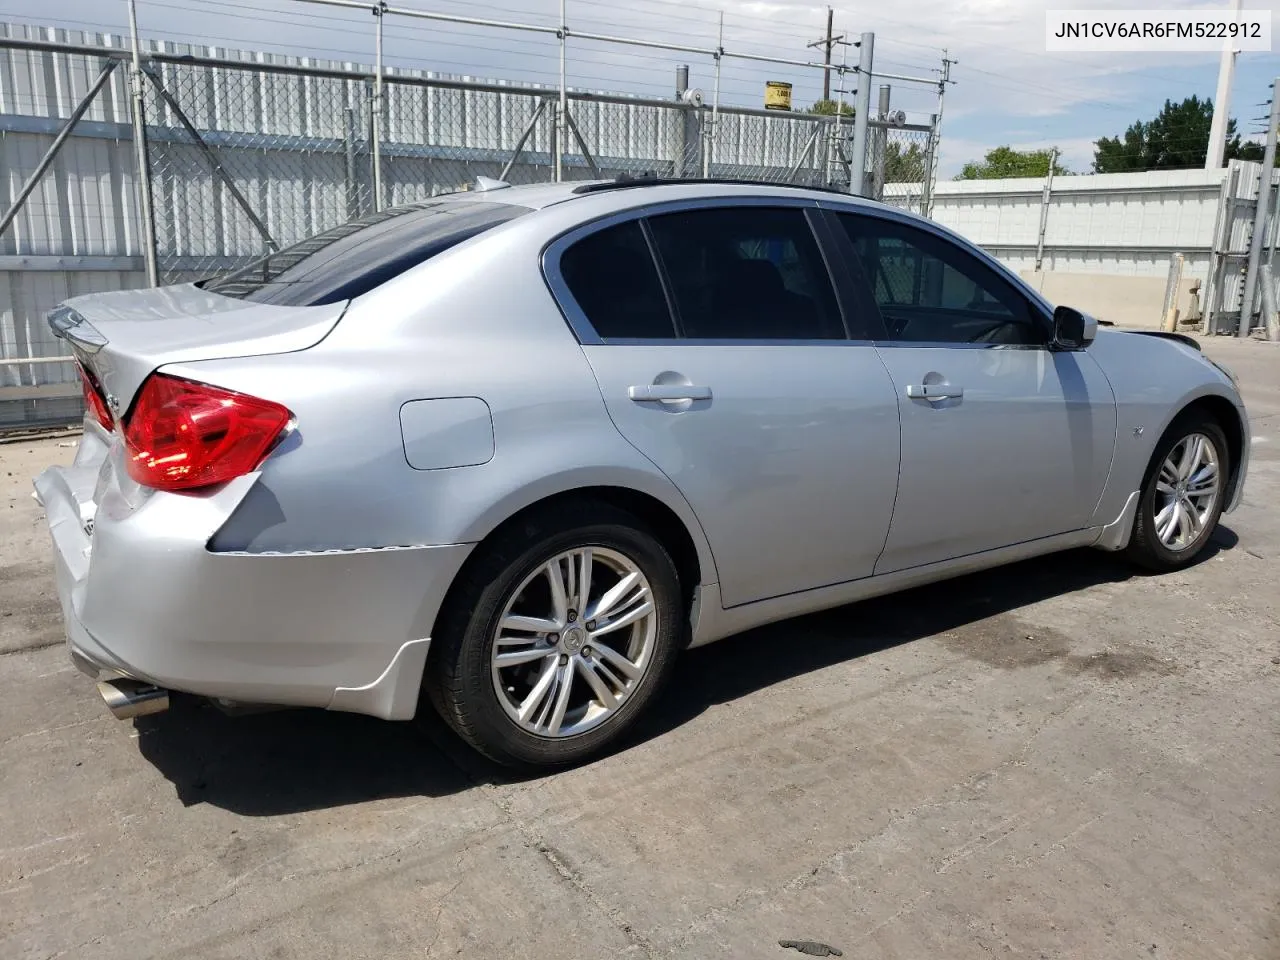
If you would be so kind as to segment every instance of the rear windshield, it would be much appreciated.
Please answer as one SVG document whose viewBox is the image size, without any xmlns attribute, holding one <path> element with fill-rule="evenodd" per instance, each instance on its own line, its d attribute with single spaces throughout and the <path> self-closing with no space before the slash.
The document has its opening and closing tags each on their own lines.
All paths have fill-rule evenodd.
<svg viewBox="0 0 1280 960">
<path fill-rule="evenodd" d="M 262 303 L 290 306 L 326 305 L 359 296 L 445 250 L 498 225 L 530 212 L 530 208 L 511 204 L 440 198 L 392 208 L 337 226 L 230 273 L 199 282 L 200 288 L 220 295 Z"/>
</svg>

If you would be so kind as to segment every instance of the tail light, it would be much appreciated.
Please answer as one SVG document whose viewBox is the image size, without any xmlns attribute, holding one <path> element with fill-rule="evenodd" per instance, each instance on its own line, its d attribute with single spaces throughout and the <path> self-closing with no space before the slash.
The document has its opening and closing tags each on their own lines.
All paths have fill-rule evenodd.
<svg viewBox="0 0 1280 960">
<path fill-rule="evenodd" d="M 292 419 L 290 411 L 280 404 L 201 383 L 155 373 L 143 385 L 124 431 L 128 473 L 139 484 L 162 490 L 186 490 L 220 483 L 256 470 Z"/>
<path fill-rule="evenodd" d="M 82 382 L 84 401 L 87 409 L 98 423 L 109 432 L 114 431 L 114 423 L 96 380 L 84 367 L 77 364 Z"/>
</svg>

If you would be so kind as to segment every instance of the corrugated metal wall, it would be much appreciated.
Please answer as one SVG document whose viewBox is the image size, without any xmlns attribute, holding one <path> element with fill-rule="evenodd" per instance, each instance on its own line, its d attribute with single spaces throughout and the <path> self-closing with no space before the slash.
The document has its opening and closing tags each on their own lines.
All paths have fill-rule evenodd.
<svg viewBox="0 0 1280 960">
<path fill-rule="evenodd" d="M 1171 254 L 1182 251 L 1186 257 L 1185 276 L 1206 279 L 1224 184 L 1229 172 L 1225 170 L 1177 170 L 1055 177 L 1048 205 L 1042 269 L 1062 272 L 1103 273 L 1136 276 L 1166 276 Z M 989 249 L 1014 269 L 1034 269 L 1042 208 L 1044 179 L 942 181 L 935 187 L 933 218 Z M 1230 251 L 1247 251 L 1260 164 L 1232 162 L 1238 168 L 1236 200 L 1231 206 Z"/>
</svg>

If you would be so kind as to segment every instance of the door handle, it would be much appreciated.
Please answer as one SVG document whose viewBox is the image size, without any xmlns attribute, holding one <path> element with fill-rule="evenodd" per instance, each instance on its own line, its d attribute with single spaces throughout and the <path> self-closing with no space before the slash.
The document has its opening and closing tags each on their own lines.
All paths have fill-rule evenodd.
<svg viewBox="0 0 1280 960">
<path fill-rule="evenodd" d="M 648 385 L 633 385 L 628 388 L 628 397 L 635 402 L 711 400 L 712 393 L 709 387 L 686 384 L 650 384 Z"/>
<path fill-rule="evenodd" d="M 949 384 L 915 384 L 907 386 L 906 391 L 908 397 L 914 399 L 925 399 L 930 401 L 961 398 L 964 392 L 963 387 Z"/>
</svg>

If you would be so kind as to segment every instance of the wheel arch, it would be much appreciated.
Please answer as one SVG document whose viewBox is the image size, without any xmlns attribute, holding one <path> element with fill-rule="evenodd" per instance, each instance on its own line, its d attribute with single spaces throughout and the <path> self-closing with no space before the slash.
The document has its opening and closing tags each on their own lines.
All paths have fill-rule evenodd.
<svg viewBox="0 0 1280 960">
<path fill-rule="evenodd" d="M 691 511 L 681 498 L 674 505 L 652 490 L 641 489 L 635 483 L 597 482 L 574 486 L 565 486 L 550 492 L 540 491 L 535 495 L 516 496 L 478 522 L 478 536 L 468 537 L 476 545 L 453 579 L 436 613 L 433 631 L 457 597 L 457 590 L 471 568 L 483 559 L 486 545 L 502 537 L 507 531 L 535 513 L 568 505 L 607 504 L 633 515 L 650 530 L 670 553 L 680 578 L 683 605 L 687 615 L 691 609 L 695 589 L 705 582 L 715 582 L 716 571 L 707 541 Z"/>
<path fill-rule="evenodd" d="M 1247 428 L 1242 411 L 1231 399 L 1216 393 L 1206 393 L 1186 401 L 1169 421 L 1160 435 L 1162 439 L 1174 425 L 1187 416 L 1202 413 L 1218 422 L 1227 438 L 1230 472 L 1224 503 L 1230 505 L 1235 502 L 1238 486 L 1244 470 L 1247 436 Z"/>
</svg>

